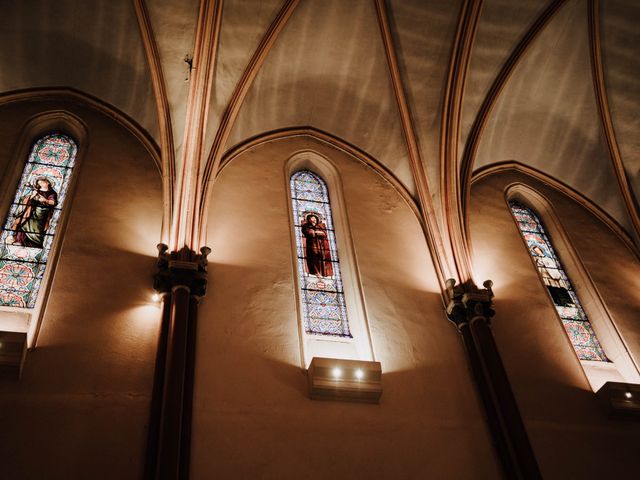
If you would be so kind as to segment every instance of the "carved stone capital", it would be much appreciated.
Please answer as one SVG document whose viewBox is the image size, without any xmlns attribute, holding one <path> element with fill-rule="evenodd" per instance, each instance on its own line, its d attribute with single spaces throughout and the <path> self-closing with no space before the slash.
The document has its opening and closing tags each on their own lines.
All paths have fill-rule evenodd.
<svg viewBox="0 0 640 480">
<path fill-rule="evenodd" d="M 456 285 L 455 279 L 449 279 L 446 283 L 448 301 L 446 310 L 449 320 L 453 322 L 459 329 L 463 326 L 477 320 L 483 320 L 489 323 L 495 312 L 492 308 L 493 303 L 492 299 L 494 295 L 491 288 L 493 284 L 491 280 L 488 280 L 483 283 L 483 288 L 479 288 L 472 282 Z"/>
<path fill-rule="evenodd" d="M 207 257 L 211 250 L 209 247 L 202 247 L 199 254 L 185 247 L 178 251 L 169 252 L 166 244 L 158 244 L 158 249 L 157 272 L 154 276 L 154 289 L 161 293 L 168 293 L 174 288 L 180 286 L 188 288 L 191 295 L 201 297 L 206 294 L 207 280 Z"/>
</svg>

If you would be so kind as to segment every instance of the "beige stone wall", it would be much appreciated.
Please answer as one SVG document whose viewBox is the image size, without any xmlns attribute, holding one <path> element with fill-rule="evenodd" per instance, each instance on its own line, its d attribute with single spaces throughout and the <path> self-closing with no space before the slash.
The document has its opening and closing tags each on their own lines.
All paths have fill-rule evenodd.
<svg viewBox="0 0 640 480">
<path fill-rule="evenodd" d="M 199 319 L 194 404 L 192 475 L 194 479 L 225 478 L 321 479 L 388 478 L 498 478 L 498 469 L 459 336 L 444 314 L 431 259 L 418 221 L 400 195 L 373 170 L 336 149 L 309 138 L 279 140 L 246 151 L 225 168 L 214 186 L 207 244 L 211 246 L 210 293 L 202 302 Z M 382 362 L 384 391 L 380 406 L 308 400 L 301 364 L 295 299 L 285 162 L 292 154 L 308 148 L 330 159 L 340 173 L 377 361 Z"/>
<path fill-rule="evenodd" d="M 418 221 L 399 193 L 382 177 L 342 151 L 309 137 L 273 141 L 245 151 L 224 168 L 213 189 L 207 243 L 211 247 L 210 288 L 200 310 L 194 404 L 192 478 L 498 478 L 499 470 L 459 336 L 444 315 L 431 258 Z M 0 107 L 0 170 L 7 179 L 24 123 L 35 114 L 63 107 L 86 122 L 89 133 L 63 243 L 37 348 L 29 353 L 21 382 L 0 381 L 0 458 L 6 478 L 36 479 L 103 478 L 141 478 L 160 310 L 149 303 L 155 252 L 153 247 L 160 237 L 162 202 L 160 175 L 149 154 L 132 134 L 101 113 L 73 104 L 24 102 Z M 639 463 L 636 454 L 640 425 L 607 420 L 601 411 L 534 269 L 504 200 L 504 189 L 515 181 L 528 184 L 549 199 L 635 360 L 640 358 L 640 297 L 640 262 L 608 227 L 566 195 L 524 174 L 515 171 L 491 175 L 473 185 L 470 207 L 470 229 L 477 280 L 493 279 L 497 311 L 492 328 L 545 478 L 621 478 Z M 295 300 L 285 161 L 295 153 L 309 149 L 329 159 L 340 173 L 376 358 L 382 363 L 384 392 L 380 405 L 311 401 L 306 396 L 306 379 L 302 372 Z"/>
<path fill-rule="evenodd" d="M 0 107 L 0 172 L 12 171 L 11 163 L 24 161 L 13 156 L 23 125 L 31 116 L 50 110 L 63 108 L 77 115 L 88 127 L 88 141 L 78 172 L 77 188 L 69 198 L 71 210 L 58 264 L 36 349 L 28 354 L 21 381 L 0 381 L 0 477 L 10 479 L 139 479 L 142 473 L 159 319 L 159 308 L 149 305 L 154 265 L 155 245 L 160 237 L 162 202 L 160 175 L 150 155 L 133 135 L 107 116 L 75 104 L 27 102 Z"/>
<path fill-rule="evenodd" d="M 573 478 L 625 478 L 640 467 L 640 458 L 637 454 L 637 441 L 640 436 L 640 424 L 607 420 L 598 405 L 544 287 L 541 283 L 506 204 L 504 192 L 506 187 L 515 182 L 527 184 L 546 197 L 552 205 L 570 240 L 603 299 L 633 358 L 640 359 L 640 298 L 637 293 L 640 287 L 640 263 L 615 233 L 585 208 L 554 188 L 514 170 L 485 177 L 473 185 L 469 210 L 471 239 L 474 251 L 474 266 L 479 281 L 490 277 L 494 282 L 496 316 L 493 322 L 493 332 L 508 373 L 544 478 L 562 479 Z"/>
</svg>

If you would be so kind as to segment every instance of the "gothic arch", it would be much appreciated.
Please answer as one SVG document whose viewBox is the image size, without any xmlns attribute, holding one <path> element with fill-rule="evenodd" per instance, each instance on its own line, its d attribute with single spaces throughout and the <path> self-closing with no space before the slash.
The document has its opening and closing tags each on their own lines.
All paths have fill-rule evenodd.
<svg viewBox="0 0 640 480">
<path fill-rule="evenodd" d="M 79 104 L 101 113 L 116 122 L 130 133 L 142 144 L 153 160 L 158 172 L 163 180 L 163 197 L 164 207 L 162 231 L 161 237 L 163 242 L 167 242 L 171 213 L 173 180 L 171 177 L 172 171 L 161 156 L 160 148 L 152 136 L 130 116 L 99 98 L 74 88 L 62 87 L 54 87 L 50 88 L 37 88 L 25 90 L 16 90 L 0 95 L 0 107 L 14 103 L 35 101 L 42 102 L 49 102 L 59 105 L 63 108 L 68 104 Z M 76 119 L 80 118 L 74 115 Z"/>
<path fill-rule="evenodd" d="M 285 178 L 287 182 L 287 190 L 289 190 L 289 181 L 294 174 L 302 170 L 309 170 L 323 180 L 328 190 L 336 236 L 342 269 L 342 282 L 344 286 L 344 294 L 352 338 L 348 339 L 313 338 L 305 333 L 302 328 L 303 313 L 300 309 L 301 279 L 297 273 L 298 267 L 295 233 L 292 227 L 293 276 L 296 280 L 296 295 L 298 299 L 299 335 L 301 343 L 301 351 L 302 369 L 306 368 L 314 356 L 352 359 L 359 360 L 375 360 L 375 356 L 357 263 L 339 173 L 329 159 L 311 150 L 297 152 L 289 158 L 285 164 Z M 289 216 L 291 225 L 295 224 L 295 217 L 289 200 Z"/>
<path fill-rule="evenodd" d="M 72 139 L 76 145 L 74 174 L 70 178 L 67 199 L 63 207 L 58 225 L 48 258 L 40 289 L 36 294 L 35 304 L 29 309 L 4 307 L 0 313 L 0 328 L 25 332 L 27 336 L 27 346 L 32 349 L 36 344 L 60 251 L 78 176 L 77 172 L 80 168 L 86 152 L 89 139 L 88 127 L 80 118 L 72 113 L 64 110 L 49 110 L 31 117 L 22 128 L 19 140 L 11 155 L 16 161 L 8 166 L 1 184 L 3 194 L 0 197 L 0 210 L 4 219 L 9 210 L 16 192 L 16 187 L 33 146 L 50 133 L 60 133 Z"/>
<path fill-rule="evenodd" d="M 551 202 L 541 193 L 529 185 L 519 182 L 508 185 L 505 190 L 505 202 L 516 201 L 529 208 L 539 217 L 551 239 L 554 248 L 558 253 L 565 270 L 573 284 L 599 340 L 610 362 L 596 362 L 585 360 L 580 360 L 584 373 L 595 392 L 607 381 L 622 381 L 635 383 L 640 381 L 639 370 L 630 353 L 604 301 L 564 228 Z"/>
<path fill-rule="evenodd" d="M 367 166 L 373 170 L 393 187 L 409 207 L 415 216 L 421 227 L 426 234 L 426 228 L 416 201 L 395 175 L 375 159 L 361 150 L 336 136 L 313 127 L 304 126 L 302 127 L 295 127 L 263 133 L 229 149 L 225 154 L 216 173 L 216 179 L 228 165 L 245 152 L 262 144 L 293 138 L 306 136 L 333 147 L 347 154 L 355 160 Z M 205 238 L 207 215 L 211 194 L 215 179 L 206 184 L 203 189 L 205 193 L 201 210 L 200 238 Z"/>
<path fill-rule="evenodd" d="M 640 259 L 640 254 L 631 237 L 620 224 L 599 206 L 578 191 L 561 181 L 539 170 L 516 161 L 506 161 L 486 166 L 476 171 L 471 180 L 472 185 L 493 174 L 500 172 L 505 172 L 512 170 L 523 174 L 549 185 L 589 211 L 595 217 L 609 228 L 625 245 L 636 258 Z M 465 227 L 468 231 L 469 226 L 468 209 L 465 213 Z"/>
<path fill-rule="evenodd" d="M 66 101 L 79 102 L 84 105 L 100 112 L 113 119 L 129 131 L 141 142 L 152 157 L 159 171 L 163 171 L 160 159 L 159 147 L 153 138 L 133 119 L 125 113 L 111 105 L 96 97 L 81 91 L 74 88 L 69 88 L 61 87 L 59 88 L 39 88 L 24 90 L 17 90 L 5 93 L 0 96 L 0 106 L 16 102 L 27 101 L 56 101 L 62 103 Z"/>
</svg>

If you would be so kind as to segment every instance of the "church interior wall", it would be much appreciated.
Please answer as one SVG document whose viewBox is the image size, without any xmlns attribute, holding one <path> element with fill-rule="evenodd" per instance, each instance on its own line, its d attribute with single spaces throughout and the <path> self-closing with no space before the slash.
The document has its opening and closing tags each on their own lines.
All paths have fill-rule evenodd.
<svg viewBox="0 0 640 480">
<path fill-rule="evenodd" d="M 227 479 L 495 479 L 627 479 L 640 469 L 640 135 L 640 2 L 636 0 L 350 0 L 24 0 L 0 3 L 0 213 L 6 214 L 32 143 L 58 128 L 79 142 L 78 161 L 36 306 L 28 314 L 15 285 L 29 285 L 26 262 L 45 257 L 49 245 L 24 238 L 51 239 L 53 210 L 64 189 L 37 188 L 56 168 L 41 166 L 20 195 L 25 204 L 0 242 L 0 480 Z M 355 339 L 307 334 L 301 321 L 289 178 L 301 166 L 323 177 L 331 192 L 347 309 Z M 551 255 L 533 260 L 509 207 L 512 198 L 538 211 L 603 348 L 598 361 L 579 360 L 550 294 L 567 315 L 581 316 L 565 283 L 550 274 Z M 317 287 L 316 296 L 331 295 L 325 241 L 314 237 L 305 280 Z M 344 362 L 342 371 L 305 369 L 313 356 Z M 306 210 L 305 242 L 323 228 Z M 378 391 L 378 361 L 382 368 L 382 398 L 376 405 Z M 587 328 L 574 323 L 574 340 Z M 332 401 L 311 400 L 314 394 L 332 397 Z M 359 403 L 344 401 L 347 395 L 360 395 Z M 21 346 L 32 346 L 21 364 Z"/>
<path fill-rule="evenodd" d="M 446 319 L 424 233 L 412 209 L 386 179 L 339 149 L 310 137 L 294 137 L 254 146 L 233 159 L 220 174 L 212 191 L 207 243 L 213 249 L 209 271 L 212 288 L 200 305 L 195 383 L 191 471 L 192 479 L 219 478 L 497 478 L 499 471 L 457 331 Z M 384 392 L 379 406 L 309 400 L 302 368 L 295 300 L 288 199 L 287 158 L 308 149 L 328 159 L 340 174 L 376 359 L 382 363 Z"/>
<path fill-rule="evenodd" d="M 640 285 L 640 261 L 619 236 L 587 209 L 561 191 L 523 172 L 510 170 L 488 175 L 474 183 L 471 190 L 469 221 L 475 273 L 480 280 L 491 278 L 494 282 L 496 316 L 492 323 L 493 332 L 506 368 L 544 478 L 625 478 L 633 465 L 640 466 L 636 446 L 640 428 L 638 424 L 608 419 L 600 407 L 521 238 L 505 199 L 505 192 L 510 185 L 521 183 L 532 187 L 549 201 L 599 293 L 631 355 L 637 361 L 640 357 L 639 326 L 636 315 L 640 308 L 637 292 Z"/>
<path fill-rule="evenodd" d="M 75 190 L 68 200 L 68 220 L 63 242 L 36 348 L 28 353 L 20 381 L 0 381 L 0 422 L 2 426 L 1 477 L 9 479 L 139 479 L 142 475 L 159 321 L 159 307 L 150 302 L 156 242 L 160 236 L 162 209 L 161 178 L 153 159 L 143 145 L 127 130 L 106 115 L 75 102 L 44 101 L 10 103 L 0 107 L 0 129 L 3 147 L 0 151 L 0 169 L 3 185 L 16 184 L 6 178 L 14 169 L 12 163 L 26 161 L 14 154 L 26 122 L 35 115 L 54 110 L 64 110 L 78 117 L 87 127 L 86 149 L 82 150 Z"/>
</svg>

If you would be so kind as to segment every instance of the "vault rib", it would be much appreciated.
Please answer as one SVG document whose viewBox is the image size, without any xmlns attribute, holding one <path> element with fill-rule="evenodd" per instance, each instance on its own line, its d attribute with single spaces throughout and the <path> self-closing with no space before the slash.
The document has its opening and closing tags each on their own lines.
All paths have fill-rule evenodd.
<svg viewBox="0 0 640 480">
<path fill-rule="evenodd" d="M 199 240 L 206 229 L 206 217 L 204 213 L 208 207 L 210 183 L 214 180 L 222 158 L 225 146 L 241 107 L 260 69 L 279 35 L 297 7 L 299 0 L 285 0 L 281 8 L 264 35 L 238 82 L 222 116 L 204 168 L 203 175 L 198 186 L 198 192 L 196 200 L 199 206 Z"/>
<path fill-rule="evenodd" d="M 168 242 L 173 202 L 173 197 L 175 177 L 175 151 L 170 111 L 164 76 L 157 44 L 145 0 L 133 0 L 137 20 L 151 77 L 160 129 L 160 142 L 163 188 L 163 197 L 164 209 L 161 236 L 163 242 Z"/>
<path fill-rule="evenodd" d="M 604 67 L 602 57 L 600 25 L 600 15 L 599 0 L 589 0 L 588 7 L 589 35 L 592 72 L 594 89 L 600 118 L 609 156 L 612 162 L 618 184 L 623 197 L 626 209 L 631 221 L 635 235 L 634 239 L 636 243 L 640 241 L 640 218 L 638 202 L 635 196 L 624 166 L 622 155 L 617 140 L 609 106 L 607 91 L 604 75 Z"/>
</svg>

